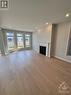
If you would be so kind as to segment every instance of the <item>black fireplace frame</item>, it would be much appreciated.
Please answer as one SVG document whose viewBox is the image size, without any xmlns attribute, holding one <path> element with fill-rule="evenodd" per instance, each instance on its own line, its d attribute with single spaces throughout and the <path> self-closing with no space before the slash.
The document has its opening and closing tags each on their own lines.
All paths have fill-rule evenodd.
<svg viewBox="0 0 71 95">
<path fill-rule="evenodd" d="M 39 46 L 39 53 L 45 55 L 46 55 L 46 46 Z"/>
</svg>

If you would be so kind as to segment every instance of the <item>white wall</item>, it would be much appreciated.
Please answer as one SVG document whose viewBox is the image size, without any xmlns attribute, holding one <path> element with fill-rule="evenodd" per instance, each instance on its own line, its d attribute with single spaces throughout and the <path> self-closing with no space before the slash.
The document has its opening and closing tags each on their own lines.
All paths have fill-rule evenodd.
<svg viewBox="0 0 71 95">
<path fill-rule="evenodd" d="M 1 21 L 2 23 L 1 18 L 1 11 L 0 14 L 0 28 L 1 26 Z"/>
<path fill-rule="evenodd" d="M 48 27 L 45 27 L 43 28 L 39 31 L 34 32 L 33 35 L 33 49 L 38 52 L 39 50 L 39 44 L 42 43 L 46 43 L 44 44 L 51 43 L 53 48 L 52 51 L 51 55 L 61 59 L 67 61 L 71 63 L 71 56 L 67 56 L 67 49 L 69 37 L 70 30 L 71 26 L 71 22 L 64 22 L 66 23 L 61 23 L 55 26 L 55 28 L 56 29 L 52 30 L 53 29 L 52 26 L 53 25 L 48 25 Z M 51 41 L 52 36 L 53 38 Z M 52 41 L 53 40 L 55 41 Z"/>
<path fill-rule="evenodd" d="M 51 39 L 52 29 L 52 24 L 51 24 L 47 26 L 45 26 L 39 30 L 33 33 L 33 49 L 38 52 L 39 52 L 39 44 L 41 43 L 46 44 L 51 43 Z"/>
<path fill-rule="evenodd" d="M 33 45 L 33 50 L 34 50 L 38 52 L 39 43 L 38 42 L 38 32 L 36 32 L 38 31 L 34 32 L 32 37 L 33 37 L 32 41 Z"/>
<path fill-rule="evenodd" d="M 4 46 L 3 36 L 1 28 L 0 29 L 0 50 L 2 55 L 5 55 Z"/>
<path fill-rule="evenodd" d="M 71 22 L 65 22 L 67 23 L 62 23 L 57 25 L 57 29 L 56 33 L 57 31 L 56 35 L 56 39 L 55 48 L 56 46 L 55 51 L 55 56 L 66 61 L 71 62 L 71 56 L 67 56 L 67 49 L 69 37 L 70 30 L 71 26 Z"/>
</svg>

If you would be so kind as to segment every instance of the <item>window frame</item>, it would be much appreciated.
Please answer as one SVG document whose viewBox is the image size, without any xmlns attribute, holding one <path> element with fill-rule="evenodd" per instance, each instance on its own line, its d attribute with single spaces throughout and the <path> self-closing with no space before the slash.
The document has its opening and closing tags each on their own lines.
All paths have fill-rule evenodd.
<svg viewBox="0 0 71 95">
<path fill-rule="evenodd" d="M 15 47 L 15 43 L 14 32 L 7 31 L 9 32 L 6 32 L 6 36 L 7 42 L 7 47 L 8 51 L 14 51 Z M 9 50 L 8 45 L 8 37 L 13 37 L 13 38 L 14 43 L 13 41 L 14 46 L 13 49 Z M 13 34 L 13 36 L 8 36 L 7 33 L 14 33 Z"/>
<path fill-rule="evenodd" d="M 31 50 L 32 48 L 32 32 L 25 32 L 21 31 L 9 30 L 4 30 L 5 32 L 6 38 L 7 40 L 7 37 L 13 37 L 14 43 L 14 49 L 12 50 L 8 50 L 8 44 L 6 39 L 7 46 L 7 52 L 9 52 L 17 50 Z M 17 41 L 17 34 L 22 34 L 23 38 L 23 48 L 18 48 Z M 25 40 L 25 35 L 28 34 L 30 35 L 30 47 L 26 47 Z M 7 36 L 6 34 L 11 32 L 12 34 L 13 32 L 13 36 Z M 21 37 L 20 35 L 19 37 Z"/>
<path fill-rule="evenodd" d="M 19 32 L 17 32 L 16 35 L 17 45 L 17 49 L 22 49 L 23 48 L 23 50 L 25 46 L 24 41 L 23 33 Z M 22 48 L 18 48 L 18 42 L 17 37 L 23 37 L 23 46 Z M 22 34 L 22 36 L 17 36 L 17 34 Z"/>
</svg>

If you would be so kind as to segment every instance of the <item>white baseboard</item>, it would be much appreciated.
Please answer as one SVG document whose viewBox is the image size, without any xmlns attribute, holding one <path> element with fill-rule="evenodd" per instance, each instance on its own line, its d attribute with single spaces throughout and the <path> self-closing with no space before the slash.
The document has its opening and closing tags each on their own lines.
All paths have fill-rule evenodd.
<svg viewBox="0 0 71 95">
<path fill-rule="evenodd" d="M 55 57 L 61 60 L 65 61 L 69 63 L 71 63 L 71 61 L 60 57 L 56 56 Z"/>
</svg>

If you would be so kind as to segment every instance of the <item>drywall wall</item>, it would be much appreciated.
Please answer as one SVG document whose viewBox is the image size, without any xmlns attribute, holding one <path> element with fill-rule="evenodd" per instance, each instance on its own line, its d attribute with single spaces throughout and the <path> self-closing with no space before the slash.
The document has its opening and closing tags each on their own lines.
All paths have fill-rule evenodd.
<svg viewBox="0 0 71 95">
<path fill-rule="evenodd" d="M 69 62 L 71 62 L 71 56 L 67 56 L 67 49 L 69 37 L 70 30 L 71 26 L 71 22 L 64 22 L 66 23 L 61 23 L 57 25 L 56 37 L 55 48 L 55 54 L 54 55 L 59 58 Z"/>
<path fill-rule="evenodd" d="M 57 29 L 57 24 L 53 24 L 52 26 L 52 30 L 51 43 L 51 54 L 49 55 L 54 56 L 56 43 L 56 39 Z"/>
<path fill-rule="evenodd" d="M 48 25 L 48 26 L 43 28 L 40 30 L 33 33 L 33 49 L 38 52 L 39 52 L 39 44 L 42 43 L 46 43 L 44 44 L 51 43 L 51 56 L 54 56 L 60 59 L 67 61 L 71 63 L 71 56 L 68 56 L 67 53 L 68 43 L 70 30 L 71 26 L 71 22 L 64 22 L 66 23 L 62 23 L 55 25 Z"/>
<path fill-rule="evenodd" d="M 6 55 L 5 54 L 4 48 L 5 50 L 4 45 L 3 36 L 1 28 L 0 29 L 0 50 L 2 55 Z"/>
<path fill-rule="evenodd" d="M 32 37 L 33 37 L 32 41 L 33 39 L 32 43 L 33 41 L 33 50 L 37 51 L 38 52 L 39 43 L 38 42 L 38 32 L 36 32 L 38 31 L 34 32 Z"/>
<path fill-rule="evenodd" d="M 52 24 L 48 24 L 50 25 L 45 26 L 37 31 L 33 33 L 33 49 L 38 52 L 39 52 L 39 44 L 41 43 L 46 44 L 51 43 L 51 39 L 52 31 Z"/>
<path fill-rule="evenodd" d="M 1 11 L 0 14 L 0 28 L 1 26 L 1 21 L 2 23 L 1 18 Z"/>
<path fill-rule="evenodd" d="M 70 55 L 71 57 L 71 30 L 70 28 L 70 33 L 69 38 L 67 51 L 67 55 Z"/>
</svg>

